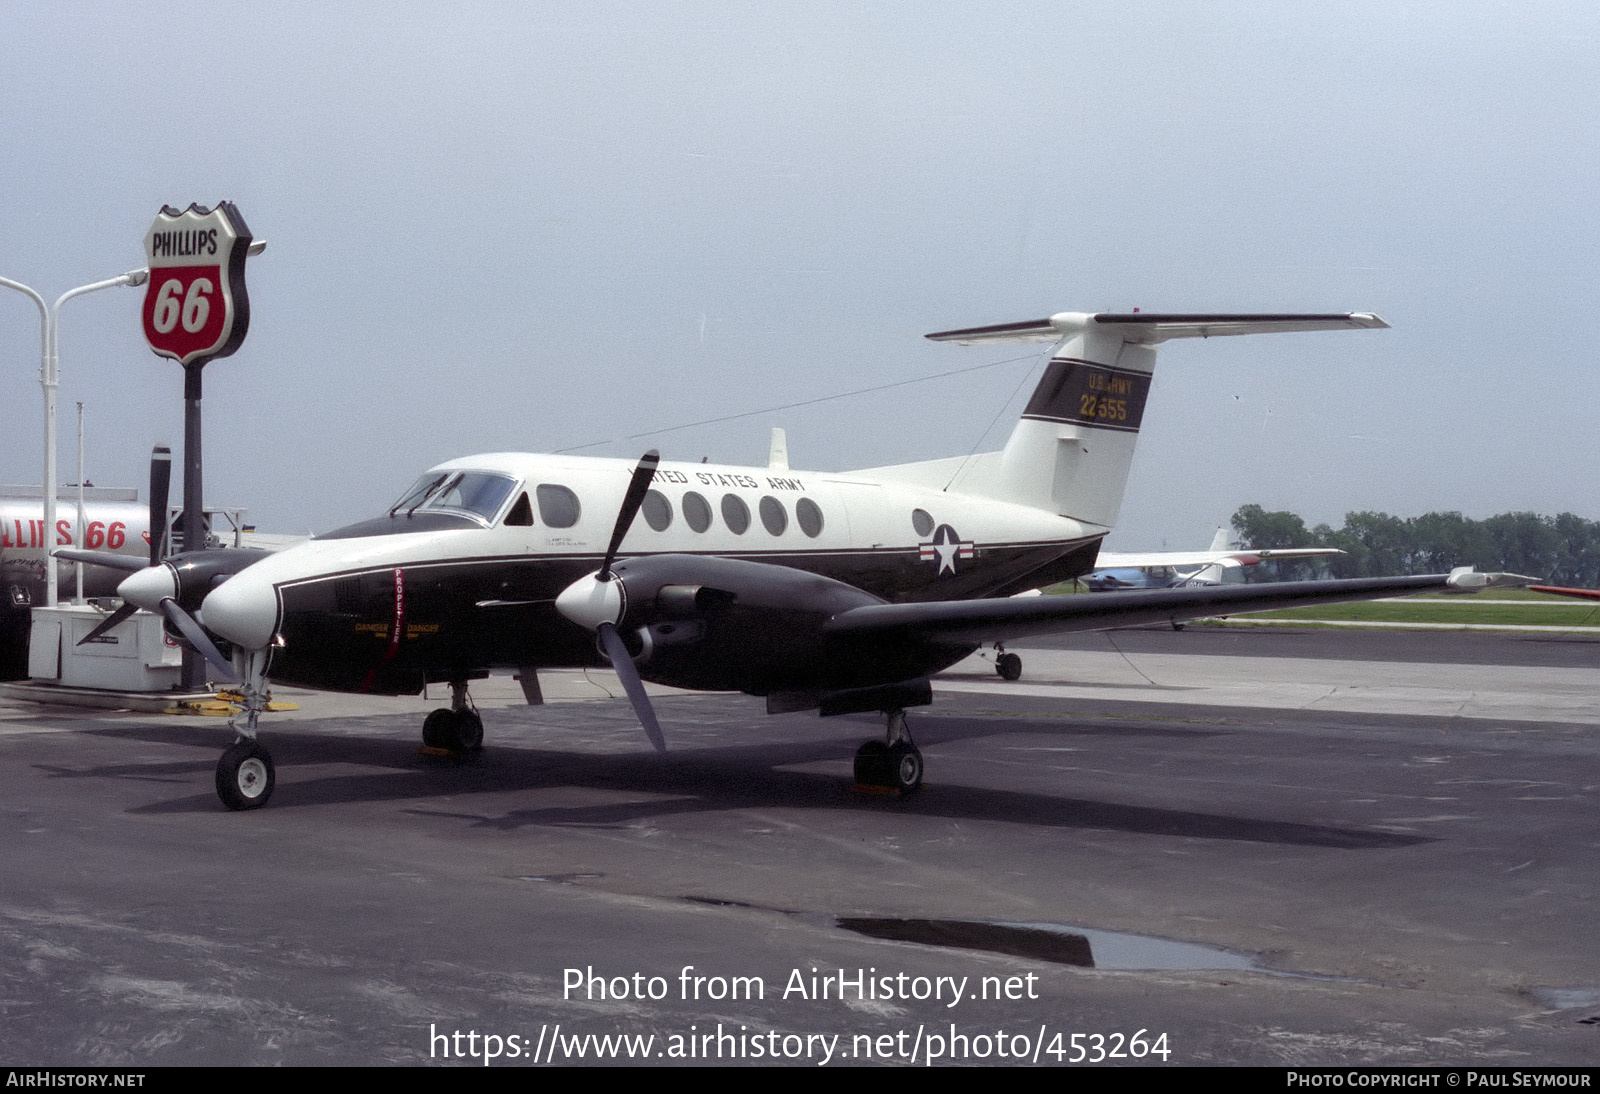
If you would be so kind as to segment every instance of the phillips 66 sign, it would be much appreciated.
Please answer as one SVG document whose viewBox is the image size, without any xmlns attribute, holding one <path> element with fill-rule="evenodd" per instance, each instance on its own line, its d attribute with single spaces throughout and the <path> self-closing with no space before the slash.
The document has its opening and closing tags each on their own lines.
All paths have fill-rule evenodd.
<svg viewBox="0 0 1600 1094">
<path fill-rule="evenodd" d="M 236 207 L 226 200 L 210 211 L 193 203 L 184 212 L 165 205 L 147 233 L 145 244 L 150 275 L 142 311 L 144 333 L 151 348 L 160 355 L 172 358 L 187 367 L 232 354 L 244 340 L 250 319 L 245 284 L 245 260 L 253 237 Z"/>
</svg>

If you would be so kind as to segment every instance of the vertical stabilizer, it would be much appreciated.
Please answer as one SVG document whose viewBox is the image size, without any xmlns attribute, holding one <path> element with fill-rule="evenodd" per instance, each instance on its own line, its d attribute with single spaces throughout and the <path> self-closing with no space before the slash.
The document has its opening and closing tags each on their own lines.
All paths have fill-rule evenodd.
<svg viewBox="0 0 1600 1094">
<path fill-rule="evenodd" d="M 962 479 L 959 489 L 1054 512 L 1088 524 L 1111 527 L 1119 511 L 1150 386 L 1158 343 L 1173 338 L 1276 332 L 1387 327 L 1381 319 L 1368 313 L 1296 315 L 1177 314 L 1098 314 L 1069 312 L 1034 321 L 934 333 L 928 339 L 963 343 L 1056 343 L 1050 362 L 997 461 L 987 463 L 982 472 Z"/>
</svg>

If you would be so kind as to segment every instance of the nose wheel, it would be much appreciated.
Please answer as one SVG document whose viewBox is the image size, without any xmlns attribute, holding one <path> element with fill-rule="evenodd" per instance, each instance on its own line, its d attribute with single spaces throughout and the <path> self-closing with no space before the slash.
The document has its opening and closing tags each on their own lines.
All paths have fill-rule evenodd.
<svg viewBox="0 0 1600 1094">
<path fill-rule="evenodd" d="M 227 807 L 233 810 L 247 810 L 261 807 L 269 800 L 275 784 L 275 769 L 270 753 L 254 739 L 242 738 L 223 753 L 216 768 L 216 789 L 219 797 Z"/>
</svg>

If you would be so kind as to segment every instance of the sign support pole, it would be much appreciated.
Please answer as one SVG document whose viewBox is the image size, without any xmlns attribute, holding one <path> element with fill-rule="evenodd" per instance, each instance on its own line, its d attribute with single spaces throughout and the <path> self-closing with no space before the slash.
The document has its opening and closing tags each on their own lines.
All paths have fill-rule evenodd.
<svg viewBox="0 0 1600 1094">
<path fill-rule="evenodd" d="M 208 538 L 204 522 L 202 460 L 202 429 L 201 406 L 203 361 L 184 365 L 185 381 L 185 430 L 184 453 L 184 525 L 182 533 L 184 551 L 204 549 Z M 187 692 L 205 686 L 206 664 L 203 656 L 186 647 L 183 652 L 181 685 Z"/>
</svg>

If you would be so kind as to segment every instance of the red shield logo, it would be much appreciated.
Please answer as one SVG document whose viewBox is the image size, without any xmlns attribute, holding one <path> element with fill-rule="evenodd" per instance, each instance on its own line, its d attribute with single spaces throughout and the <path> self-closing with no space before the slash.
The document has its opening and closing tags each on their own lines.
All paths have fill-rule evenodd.
<svg viewBox="0 0 1600 1094">
<path fill-rule="evenodd" d="M 187 366 L 230 354 L 241 344 L 248 327 L 249 311 L 244 282 L 244 263 L 252 237 L 233 204 L 225 201 L 212 211 L 194 204 L 184 211 L 164 206 L 147 234 L 146 249 L 150 275 L 141 315 L 147 341 L 155 353 L 174 359 Z"/>
</svg>

